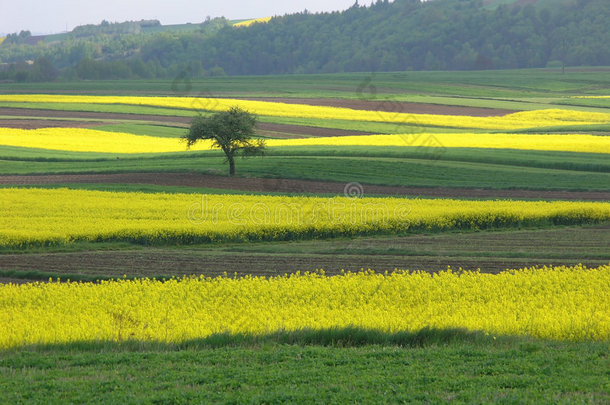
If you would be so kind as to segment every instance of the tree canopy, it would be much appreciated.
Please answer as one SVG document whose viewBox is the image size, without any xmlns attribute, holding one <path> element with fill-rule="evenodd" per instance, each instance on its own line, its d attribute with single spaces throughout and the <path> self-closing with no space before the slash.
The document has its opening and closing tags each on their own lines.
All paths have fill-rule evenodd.
<svg viewBox="0 0 610 405">
<path fill-rule="evenodd" d="M 30 36 L 28 32 L 10 35 L 0 47 L 0 62 L 15 66 L 28 60 L 35 61 L 44 56 L 68 79 L 173 78 L 185 71 L 192 78 L 223 74 L 233 75 L 381 71 L 535 68 L 565 64 L 569 66 L 593 66 L 610 65 L 609 29 L 610 5 L 609 0 L 539 0 L 528 2 L 515 1 L 493 7 L 482 0 L 396 0 L 392 2 L 379 0 L 369 6 L 361 6 L 357 3 L 343 12 L 313 14 L 306 12 L 272 18 L 268 23 L 254 24 L 248 27 L 234 27 L 225 18 L 209 19 L 201 24 L 185 25 L 174 30 L 145 21 L 141 22 L 79 27 L 71 33 L 42 38 Z M 17 71 L 0 68 L 0 79 L 15 79 Z M 20 74 L 24 80 L 39 80 L 36 75 Z"/>
<path fill-rule="evenodd" d="M 255 129 L 257 120 L 256 116 L 238 107 L 232 107 L 227 111 L 222 111 L 209 116 L 199 115 L 193 119 L 188 132 L 184 137 L 187 143 L 187 148 L 189 148 L 197 142 L 201 140 L 210 140 L 213 147 L 221 149 L 224 153 L 229 164 L 229 173 L 232 177 L 235 173 L 235 157 L 240 156 L 244 157 L 264 154 L 265 144 L 264 140 L 254 138 L 256 134 Z"/>
</svg>

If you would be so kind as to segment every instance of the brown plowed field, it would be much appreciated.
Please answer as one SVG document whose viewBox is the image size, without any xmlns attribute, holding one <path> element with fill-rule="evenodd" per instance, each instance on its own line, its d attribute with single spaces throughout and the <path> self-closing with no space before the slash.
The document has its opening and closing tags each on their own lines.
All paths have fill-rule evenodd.
<svg viewBox="0 0 610 405">
<path fill-rule="evenodd" d="M 0 284 L 10 284 L 8 283 L 17 284 L 23 284 L 28 283 L 33 281 L 25 279 L 6 278 L 0 277 Z"/>
<path fill-rule="evenodd" d="M 38 271 L 58 274 L 75 274 L 116 277 L 127 276 L 166 276 L 199 275 L 214 276 L 226 273 L 269 275 L 323 269 L 331 275 L 343 269 L 357 271 L 370 268 L 379 271 L 401 269 L 436 271 L 448 268 L 479 269 L 484 272 L 495 273 L 506 269 L 538 265 L 573 265 L 580 262 L 592 268 L 609 262 L 605 240 L 610 229 L 606 224 L 592 227 L 558 227 L 546 229 L 517 230 L 452 234 L 416 234 L 407 236 L 322 240 L 233 244 L 217 246 L 197 246 L 180 248 L 162 247 L 141 247 L 128 250 L 6 254 L 0 254 L 0 270 Z"/>
<path fill-rule="evenodd" d="M 279 137 L 283 134 L 291 135 L 290 138 L 315 137 L 333 137 L 344 136 L 367 135 L 374 134 L 370 132 L 338 129 L 293 125 L 286 124 L 264 123 L 260 122 L 257 126 L 260 131 L 264 134 L 267 134 L 275 137 Z"/>
<path fill-rule="evenodd" d="M 77 121 L 69 121 L 70 118 L 97 120 L 140 121 L 153 124 L 183 127 L 187 128 L 193 118 L 189 117 L 136 114 L 108 113 L 28 109 L 0 108 L 0 116 L 32 117 L 32 120 L 22 119 L 0 119 L 0 127 L 7 127 L 29 129 L 47 127 L 93 127 L 96 123 Z M 258 127 L 264 135 L 269 135 L 277 137 L 285 137 L 296 138 L 313 136 L 318 137 L 364 135 L 372 134 L 368 132 L 293 125 L 259 122 Z M 41 120 L 40 117 L 66 118 L 66 121 Z M 37 124 L 38 120 L 50 124 L 48 125 Z M 56 125 L 55 122 L 62 122 L 62 125 Z"/>
<path fill-rule="evenodd" d="M 608 231 L 607 227 L 586 231 L 592 240 L 576 235 L 576 240 L 571 239 L 571 230 L 553 231 L 552 235 L 529 235 L 519 238 L 514 234 L 506 240 L 494 233 L 462 237 L 452 243 L 459 251 L 470 252 L 471 257 L 452 257 L 453 251 L 445 251 L 447 245 L 445 241 L 427 237 L 410 237 L 403 242 L 379 241 L 362 241 L 357 246 L 349 244 L 341 249 L 361 249 L 363 254 L 334 254 L 233 252 L 154 249 L 123 251 L 35 254 L 0 255 L 0 269 L 33 270 L 63 274 L 80 274 L 114 276 L 143 276 L 199 274 L 214 276 L 224 272 L 244 274 L 272 275 L 323 268 L 331 275 L 343 269 L 356 270 L 373 268 L 379 271 L 404 268 L 434 271 L 448 267 L 470 269 L 480 268 L 487 272 L 497 272 L 505 269 L 545 264 L 583 264 L 594 266 L 607 263 L 602 260 L 564 259 L 539 259 L 528 257 L 502 256 L 506 252 L 528 252 L 538 246 L 541 252 L 548 253 L 554 248 L 559 248 L 558 254 L 572 251 L 581 241 L 592 249 L 602 242 Z M 341 194 L 345 184 L 278 179 L 251 179 L 191 174 L 164 174 L 147 173 L 137 174 L 34 176 L 0 176 L 0 184 L 42 184 L 80 182 L 168 184 L 217 188 L 238 188 L 256 191 L 308 192 Z M 519 190 L 487 190 L 433 189 L 398 187 L 364 186 L 365 192 L 371 194 L 431 195 L 449 197 L 511 197 L 610 200 L 609 193 L 538 192 Z M 424 255 L 395 255 L 376 252 L 376 249 L 389 249 L 430 251 Z M 479 256 L 498 251 L 493 257 Z M 327 242 L 330 250 L 335 242 Z"/>
<path fill-rule="evenodd" d="M 37 185 L 65 183 L 112 183 L 149 184 L 167 186 L 180 186 L 266 192 L 333 194 L 344 194 L 345 183 L 286 179 L 276 179 L 228 177 L 189 173 L 119 173 L 117 174 L 93 174 L 0 176 L 0 184 L 7 185 Z M 610 192 L 600 192 L 592 191 L 584 192 L 562 191 L 511 190 L 446 188 L 402 187 L 396 186 L 363 185 L 364 195 L 386 195 L 419 196 L 454 198 L 496 198 L 582 200 L 605 201 L 610 200 Z"/>
<path fill-rule="evenodd" d="M 484 272 L 495 273 L 511 268 L 520 268 L 544 264 L 575 265 L 584 261 L 576 259 L 554 259 L 483 257 L 468 257 L 454 258 L 422 256 L 350 255 L 273 254 L 264 253 L 252 254 L 241 254 L 208 252 L 208 254 L 197 254 L 187 251 L 177 251 L 173 252 L 148 250 L 142 251 L 118 251 L 12 255 L 0 255 L 0 265 L 1 269 L 22 270 L 33 270 L 61 274 L 103 275 L 108 277 L 137 276 L 174 276 L 193 275 L 218 276 L 225 272 L 229 274 L 266 276 L 281 275 L 298 271 L 312 271 L 323 268 L 328 275 L 336 274 L 343 270 L 358 271 L 362 269 L 374 269 L 379 272 L 401 269 L 436 271 L 446 269 L 448 265 L 455 269 L 461 268 L 472 270 L 479 268 Z M 600 260 L 585 260 L 584 264 L 595 266 L 606 263 Z"/>
<path fill-rule="evenodd" d="M 404 113 L 440 115 L 453 115 L 483 117 L 501 116 L 517 112 L 516 110 L 511 110 L 492 108 L 457 106 L 423 103 L 403 102 L 388 100 L 332 99 L 282 98 L 263 97 L 257 98 L 241 98 L 247 100 L 278 102 L 290 104 L 303 104 L 315 106 L 324 106 L 348 108 L 358 110 L 365 110 Z"/>
<path fill-rule="evenodd" d="M 36 109 L 6 108 L 0 107 L 0 116 L 36 117 L 35 118 L 47 117 L 73 119 L 73 118 L 94 120 L 99 119 L 122 120 L 154 121 L 168 123 L 179 123 L 186 124 L 190 123 L 191 118 L 187 117 L 181 117 L 158 115 L 136 114 L 112 113 L 73 111 Z"/>
<path fill-rule="evenodd" d="M 0 119 L 0 127 L 9 128 L 27 129 L 50 128 L 63 128 L 67 127 L 72 128 L 88 128 L 109 123 L 105 123 L 92 121 L 82 121 L 60 120 L 29 119 Z"/>
</svg>

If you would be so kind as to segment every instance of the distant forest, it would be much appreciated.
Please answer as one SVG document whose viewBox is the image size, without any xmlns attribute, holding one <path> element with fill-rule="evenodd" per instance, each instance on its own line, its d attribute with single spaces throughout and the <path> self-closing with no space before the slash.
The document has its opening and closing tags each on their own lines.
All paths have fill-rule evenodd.
<svg viewBox="0 0 610 405">
<path fill-rule="evenodd" d="M 9 35 L 0 46 L 0 80 L 39 81 L 86 79 L 171 78 L 181 75 L 197 78 L 206 76 L 377 71 L 501 69 L 570 66 L 591 66 L 610 65 L 610 0 L 518 0 L 492 7 L 487 0 L 435 0 L 424 2 L 417 0 L 378 1 L 368 6 L 355 4 L 346 11 L 314 14 L 307 12 L 273 18 L 267 23 L 254 24 L 248 27 L 235 27 L 225 18 L 208 19 L 200 24 L 163 27 L 156 21 L 108 23 L 78 27 L 69 33 L 33 38 L 28 31 Z"/>
</svg>

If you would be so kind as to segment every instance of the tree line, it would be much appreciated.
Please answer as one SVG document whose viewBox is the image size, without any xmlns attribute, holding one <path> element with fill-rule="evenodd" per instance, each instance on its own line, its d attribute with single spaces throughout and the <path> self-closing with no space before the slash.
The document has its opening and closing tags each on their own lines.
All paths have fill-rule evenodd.
<svg viewBox="0 0 610 405">
<path fill-rule="evenodd" d="M 344 12 L 314 13 L 305 12 L 272 18 L 270 22 L 243 27 L 234 27 L 224 18 L 208 19 L 195 30 L 184 32 L 147 32 L 131 24 L 88 26 L 56 43 L 43 41 L 31 46 L 21 35 L 16 34 L 0 47 L 0 62 L 4 62 L 4 69 L 0 69 L 0 80 L 40 80 L 44 75 L 31 73 L 36 65 L 56 69 L 56 77 L 72 79 L 171 78 L 186 72 L 193 78 L 215 75 L 319 73 L 370 71 L 504 69 L 556 66 L 591 66 L 610 65 L 609 31 L 610 3 L 606 0 L 557 0 L 551 7 L 532 5 L 505 4 L 491 9 L 484 6 L 482 0 L 436 0 L 424 2 L 417 0 L 379 0 L 367 7 L 357 3 Z M 25 66 L 26 59 L 34 62 Z M 83 32 L 94 33 L 83 37 Z"/>
</svg>

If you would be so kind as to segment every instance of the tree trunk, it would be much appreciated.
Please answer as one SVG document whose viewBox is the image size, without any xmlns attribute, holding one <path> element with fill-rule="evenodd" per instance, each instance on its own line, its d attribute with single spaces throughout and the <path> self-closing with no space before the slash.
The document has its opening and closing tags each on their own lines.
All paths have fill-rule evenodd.
<svg viewBox="0 0 610 405">
<path fill-rule="evenodd" d="M 235 174 L 235 164 L 234 159 L 231 155 L 231 157 L 228 157 L 229 165 L 230 166 L 229 170 L 229 174 L 230 176 L 234 176 Z"/>
</svg>

